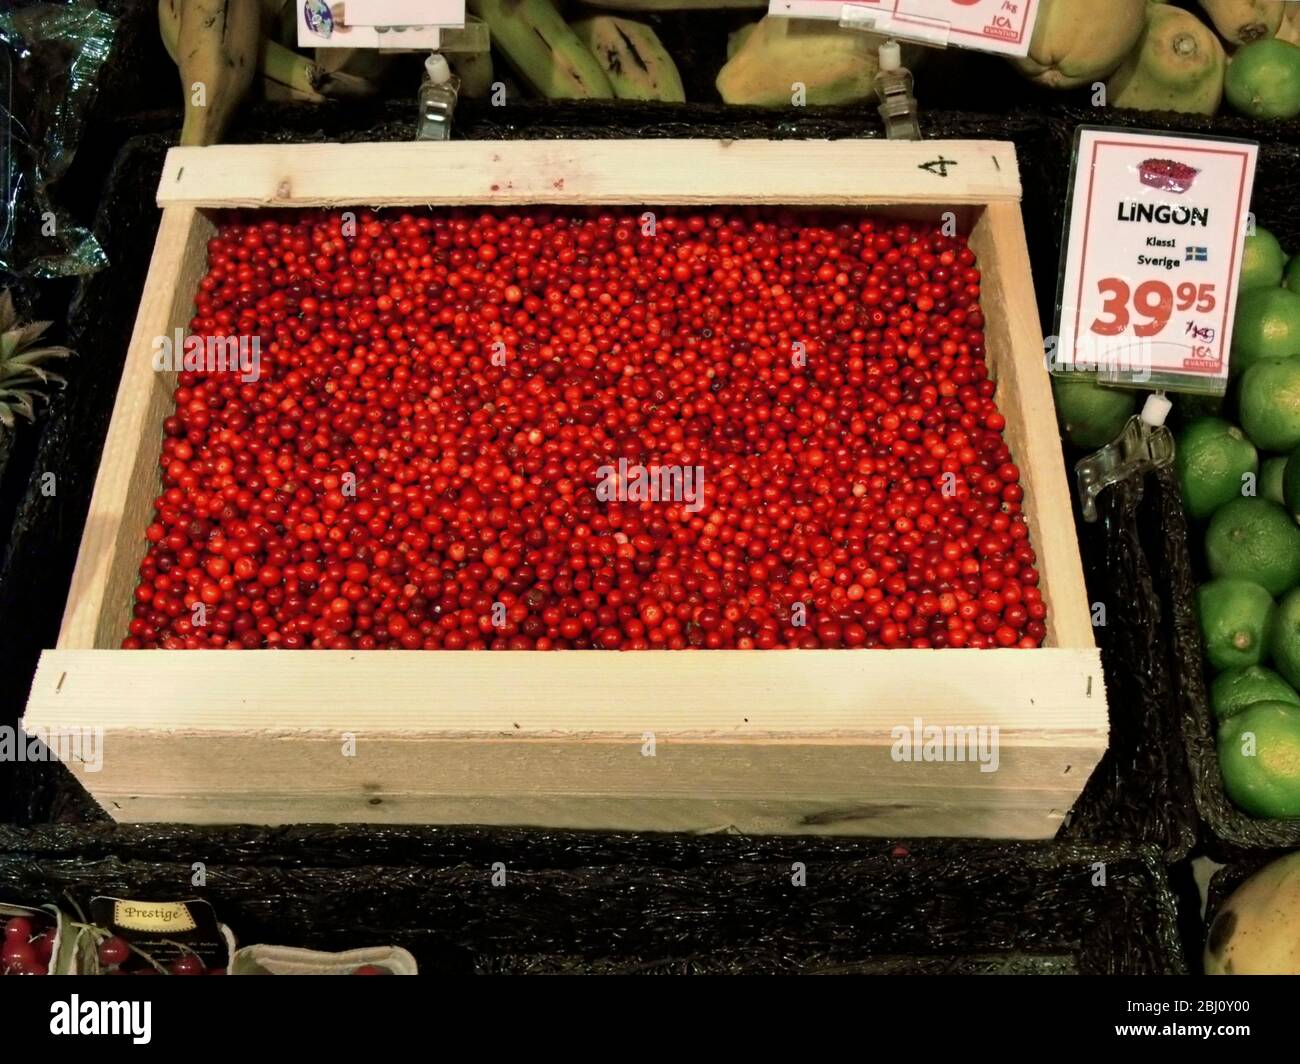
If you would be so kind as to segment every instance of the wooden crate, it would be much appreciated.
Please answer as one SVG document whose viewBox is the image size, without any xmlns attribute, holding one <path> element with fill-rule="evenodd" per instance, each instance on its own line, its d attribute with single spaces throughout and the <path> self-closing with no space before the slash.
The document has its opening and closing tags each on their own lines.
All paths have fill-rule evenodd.
<svg viewBox="0 0 1300 1064">
<path fill-rule="evenodd" d="M 72 768 L 115 819 L 131 822 L 463 822 L 603 828 L 1038 838 L 1052 836 L 1106 747 L 1107 715 L 1101 668 L 1092 633 L 1019 208 L 1020 186 L 1013 146 L 998 142 L 550 141 L 181 148 L 169 152 L 158 196 L 163 215 L 90 510 L 58 646 L 43 653 L 26 710 L 27 728 L 104 727 L 103 769 Z M 935 220 L 950 209 L 968 232 L 982 271 L 988 357 L 1021 479 L 1050 622 L 1043 649 L 572 652 L 120 651 L 159 480 L 158 459 L 175 380 L 150 366 L 154 338 L 188 326 L 216 208 L 329 206 L 542 204 L 770 204 L 864 207 Z M 926 725 L 999 728 L 1000 766 L 990 773 L 973 764 L 895 761 L 893 728 Z"/>
</svg>

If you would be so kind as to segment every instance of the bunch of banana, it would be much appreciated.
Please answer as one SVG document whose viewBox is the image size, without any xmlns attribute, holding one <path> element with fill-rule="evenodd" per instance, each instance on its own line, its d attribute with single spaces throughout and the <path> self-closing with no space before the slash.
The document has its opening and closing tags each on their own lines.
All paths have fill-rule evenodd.
<svg viewBox="0 0 1300 1064">
<path fill-rule="evenodd" d="M 267 99 L 321 102 L 330 97 L 366 96 L 376 91 L 373 83 L 366 78 L 340 70 L 328 70 L 276 40 L 284 31 L 283 13 L 290 0 L 159 0 L 158 13 L 162 43 L 179 69 L 185 99 L 185 117 L 181 138 L 181 145 L 204 145 L 217 142 L 260 71 Z"/>
<path fill-rule="evenodd" d="M 675 63 L 652 28 L 642 23 L 618 17 L 602 15 L 572 23 L 572 29 L 601 64 L 617 98 L 674 102 L 684 102 L 686 97 L 681 79 Z"/>
<path fill-rule="evenodd" d="M 488 24 L 492 43 L 529 86 L 539 95 L 548 99 L 614 98 L 614 91 L 601 65 L 564 20 L 551 0 L 469 0 L 469 9 Z"/>
<path fill-rule="evenodd" d="M 685 99 L 681 78 L 674 62 L 651 27 L 640 22 L 608 15 L 594 15 L 567 25 L 553 0 L 469 0 L 469 8 L 489 25 L 492 44 L 537 94 L 548 99 L 610 98 L 680 102 Z M 685 0 L 672 1 L 687 6 Z"/>
</svg>

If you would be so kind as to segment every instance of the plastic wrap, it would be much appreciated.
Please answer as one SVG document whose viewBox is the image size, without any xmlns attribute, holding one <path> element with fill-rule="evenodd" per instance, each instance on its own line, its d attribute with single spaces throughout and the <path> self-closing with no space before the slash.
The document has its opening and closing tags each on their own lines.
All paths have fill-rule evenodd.
<svg viewBox="0 0 1300 1064">
<path fill-rule="evenodd" d="M 0 206 L 0 269 L 36 277 L 83 275 L 102 268 L 107 259 L 95 238 L 56 205 L 50 189 L 65 173 L 73 160 L 83 125 L 94 103 L 97 76 L 111 48 L 115 25 L 113 18 L 92 8 L 49 4 L 0 13 L 0 44 L 7 53 L 8 90 L 0 100 L 0 136 L 5 139 L 3 186 L 5 200 Z"/>
</svg>

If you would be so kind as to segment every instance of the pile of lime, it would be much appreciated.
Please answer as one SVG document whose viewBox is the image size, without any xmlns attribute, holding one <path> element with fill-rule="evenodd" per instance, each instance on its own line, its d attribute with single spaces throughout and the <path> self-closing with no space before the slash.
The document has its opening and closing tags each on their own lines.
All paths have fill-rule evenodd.
<svg viewBox="0 0 1300 1064">
<path fill-rule="evenodd" d="M 1255 817 L 1300 818 L 1300 573 L 1300 307 L 1300 255 L 1289 261 L 1275 237 L 1259 228 L 1247 238 L 1232 340 L 1230 409 L 1236 408 L 1236 424 L 1219 415 L 1188 418 L 1178 435 L 1176 464 L 1186 512 L 1203 526 L 1205 557 L 1211 579 L 1198 589 L 1197 602 L 1207 661 L 1214 674 L 1210 699 L 1218 726 L 1219 759 L 1226 791 L 1235 804 Z"/>
</svg>

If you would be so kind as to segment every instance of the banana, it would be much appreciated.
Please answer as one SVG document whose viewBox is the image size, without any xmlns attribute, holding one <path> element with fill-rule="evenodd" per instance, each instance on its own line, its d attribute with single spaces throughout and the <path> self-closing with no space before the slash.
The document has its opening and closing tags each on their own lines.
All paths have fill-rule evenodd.
<svg viewBox="0 0 1300 1064">
<path fill-rule="evenodd" d="M 685 102 L 685 93 L 676 65 L 651 27 L 639 22 L 612 16 L 595 16 L 572 24 L 573 30 L 601 64 L 617 97 L 623 99 Z"/>
<path fill-rule="evenodd" d="M 315 92 L 304 92 L 290 87 L 263 75 L 261 79 L 261 86 L 264 98 L 269 101 L 276 102 L 307 102 L 317 104 L 329 102 L 327 97 Z"/>
<path fill-rule="evenodd" d="M 807 105 L 843 104 L 868 99 L 874 94 L 874 79 L 878 69 L 878 49 L 884 38 L 874 34 L 837 26 L 834 22 L 767 15 L 743 36 L 716 78 L 716 87 L 725 103 L 778 107 L 792 105 L 794 85 L 802 85 Z"/>
<path fill-rule="evenodd" d="M 177 55 L 185 102 L 185 114 L 180 141 L 180 145 L 208 145 L 219 139 L 252 83 L 256 71 L 262 14 L 259 0 L 181 0 Z"/>
<path fill-rule="evenodd" d="M 743 45 L 745 41 L 759 23 L 753 22 L 745 24 L 728 34 L 726 50 L 726 57 L 729 61 Z"/>
<path fill-rule="evenodd" d="M 563 20 L 551 0 L 469 0 L 470 10 L 488 24 L 493 43 L 521 76 L 540 96 L 550 99 L 613 98 L 614 92 L 600 64 Z"/>
<path fill-rule="evenodd" d="M 394 59 L 394 54 L 380 52 L 374 49 L 330 48 L 315 48 L 314 53 L 314 63 L 328 74 L 344 73 L 364 78 L 371 82 L 378 82 L 388 74 Z"/>
<path fill-rule="evenodd" d="M 323 95 L 342 97 L 362 97 L 372 95 L 377 89 L 372 82 L 355 74 L 325 70 L 319 65 L 268 37 L 262 37 L 255 43 L 256 66 L 266 78 L 278 82 L 298 94 L 295 99 L 304 100 Z M 159 0 L 160 37 L 169 55 L 178 63 L 181 14 L 184 7 L 196 0 Z M 248 0 L 230 0 L 245 4 Z"/>
<path fill-rule="evenodd" d="M 473 53 L 450 53 L 445 55 L 452 70 L 460 80 L 460 94 L 468 98 L 484 98 L 490 95 L 494 78 L 494 67 L 490 51 Z"/>
<path fill-rule="evenodd" d="M 1231 44 L 1244 44 L 1276 35 L 1282 20 L 1285 4 L 1280 0 L 1199 0 L 1199 5 L 1209 17 L 1218 33 Z"/>
</svg>

